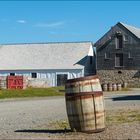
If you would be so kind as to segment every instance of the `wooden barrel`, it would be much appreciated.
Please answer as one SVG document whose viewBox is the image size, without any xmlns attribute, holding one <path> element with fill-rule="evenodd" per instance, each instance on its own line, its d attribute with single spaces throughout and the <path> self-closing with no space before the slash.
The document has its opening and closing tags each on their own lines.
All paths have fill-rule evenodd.
<svg viewBox="0 0 140 140">
<path fill-rule="evenodd" d="M 79 78 L 68 80 L 67 80 L 65 88 L 66 90 L 65 98 L 66 100 L 66 106 L 69 123 L 72 130 L 74 130 L 75 128 L 76 131 L 90 133 L 103 131 L 105 128 L 105 116 L 104 103 L 103 94 L 99 80 L 97 76 L 86 76 L 88 77 Z"/>
<path fill-rule="evenodd" d="M 112 90 L 115 91 L 117 90 L 117 86 L 114 82 L 112 85 Z"/>
<path fill-rule="evenodd" d="M 112 83 L 108 83 L 108 91 L 112 91 Z"/>
<path fill-rule="evenodd" d="M 128 86 L 127 82 L 124 82 L 123 84 L 123 88 L 127 88 L 127 84 Z"/>
<path fill-rule="evenodd" d="M 108 90 L 107 86 L 108 85 L 104 83 L 103 85 L 102 83 L 102 87 L 103 91 L 107 91 Z"/>
<path fill-rule="evenodd" d="M 122 90 L 122 88 L 121 84 L 118 83 L 117 86 L 117 90 L 120 91 Z"/>
</svg>

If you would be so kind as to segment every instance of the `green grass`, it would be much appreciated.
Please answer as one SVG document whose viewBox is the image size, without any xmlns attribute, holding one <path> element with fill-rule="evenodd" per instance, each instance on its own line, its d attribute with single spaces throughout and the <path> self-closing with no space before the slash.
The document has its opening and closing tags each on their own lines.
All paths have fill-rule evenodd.
<svg viewBox="0 0 140 140">
<path fill-rule="evenodd" d="M 129 88 L 122 88 L 122 91 L 131 91 L 131 89 Z"/>
<path fill-rule="evenodd" d="M 70 129 L 70 128 L 68 120 L 57 120 L 55 121 L 50 121 L 48 125 L 47 126 L 47 127 L 55 129 Z"/>
<path fill-rule="evenodd" d="M 6 98 L 10 98 L 25 97 L 38 97 L 51 96 L 55 96 L 64 95 L 64 86 L 60 86 L 56 87 L 42 88 L 29 88 L 22 90 L 13 90 L 15 89 L 11 90 L 7 90 L 9 89 L 4 90 L 0 90 L 0 99 Z"/>
<path fill-rule="evenodd" d="M 122 110 L 120 111 L 119 111 L 114 114 L 115 113 L 111 114 L 113 113 L 109 114 L 111 113 L 106 113 L 106 120 L 107 124 L 118 123 L 123 123 L 127 122 L 140 121 L 140 111 L 138 110 L 128 110 L 126 111 Z"/>
<path fill-rule="evenodd" d="M 132 91 L 131 88 L 123 88 L 119 91 L 120 90 L 112 91 L 104 91 L 107 92 L 115 92 L 118 93 L 116 92 L 127 91 Z"/>
</svg>

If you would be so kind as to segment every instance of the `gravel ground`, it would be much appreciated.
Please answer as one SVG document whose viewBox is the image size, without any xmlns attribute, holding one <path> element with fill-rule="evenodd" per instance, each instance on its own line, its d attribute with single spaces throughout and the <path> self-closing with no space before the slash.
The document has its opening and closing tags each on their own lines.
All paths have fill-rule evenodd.
<svg viewBox="0 0 140 140">
<path fill-rule="evenodd" d="M 89 134 L 77 133 L 73 134 L 75 135 L 69 135 L 71 136 L 66 135 L 65 138 L 70 138 L 74 140 L 75 139 L 81 139 L 85 140 L 94 139 L 140 139 L 140 122 L 133 122 L 129 123 L 117 124 L 107 126 L 105 130 L 105 131 L 98 133 Z M 60 137 L 60 139 L 62 138 L 64 137 Z"/>
<path fill-rule="evenodd" d="M 54 129 L 47 127 L 50 122 L 50 121 L 65 120 L 66 120 L 67 116 L 66 117 L 65 102 L 64 97 L 46 97 L 44 98 L 39 98 L 17 99 L 12 99 L 0 100 L 0 139 L 85 139 L 139 139 L 140 137 L 140 122 L 133 122 L 118 124 L 107 125 L 106 130 L 100 133 L 92 134 L 74 133 L 68 132 L 70 133 L 63 131 L 65 130 L 59 130 L 57 131 Z M 132 92 L 110 93 L 105 93 L 105 101 L 106 109 L 110 112 L 114 112 L 119 110 L 120 109 L 125 109 L 138 110 L 140 107 L 139 91 L 130 91 Z"/>
</svg>

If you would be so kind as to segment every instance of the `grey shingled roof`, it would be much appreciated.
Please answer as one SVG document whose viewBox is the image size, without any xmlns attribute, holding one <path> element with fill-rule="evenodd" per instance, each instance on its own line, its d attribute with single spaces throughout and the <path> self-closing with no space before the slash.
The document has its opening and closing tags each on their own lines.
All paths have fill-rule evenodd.
<svg viewBox="0 0 140 140">
<path fill-rule="evenodd" d="M 121 24 L 131 32 L 138 38 L 140 39 L 140 28 L 135 27 L 130 25 L 125 24 L 121 22 L 119 23 Z"/>
<path fill-rule="evenodd" d="M 74 64 L 87 55 L 90 47 L 92 43 L 90 42 L 71 42 L 67 43 L 54 43 L 26 44 L 20 44 L 4 45 L 0 45 L 0 70 L 15 70 L 44 69 L 79 69 L 84 68 L 80 65 L 74 65 Z"/>
</svg>

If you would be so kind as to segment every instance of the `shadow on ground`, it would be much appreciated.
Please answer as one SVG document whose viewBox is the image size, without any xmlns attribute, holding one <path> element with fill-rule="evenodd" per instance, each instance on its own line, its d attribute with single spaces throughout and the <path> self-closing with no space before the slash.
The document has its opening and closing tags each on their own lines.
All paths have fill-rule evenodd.
<svg viewBox="0 0 140 140">
<path fill-rule="evenodd" d="M 63 129 L 49 130 L 46 129 L 42 130 L 30 129 L 27 129 L 23 130 L 17 130 L 14 132 L 18 132 L 22 133 L 20 132 L 25 133 L 53 133 L 51 134 L 60 133 L 66 133 L 73 132 L 69 129 Z"/>
<path fill-rule="evenodd" d="M 112 100 L 115 101 L 119 101 L 132 100 L 140 100 L 140 95 L 130 95 L 132 96 L 127 96 L 117 97 L 113 97 Z"/>
</svg>

